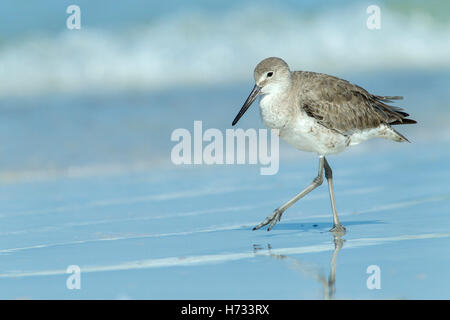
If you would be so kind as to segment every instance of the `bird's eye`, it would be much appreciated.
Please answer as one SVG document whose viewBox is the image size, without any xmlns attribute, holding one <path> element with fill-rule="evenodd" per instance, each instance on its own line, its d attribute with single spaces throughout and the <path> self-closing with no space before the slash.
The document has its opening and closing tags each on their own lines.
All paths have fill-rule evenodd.
<svg viewBox="0 0 450 320">
<path fill-rule="evenodd" d="M 273 76 L 273 72 L 268 72 L 267 75 L 267 77 L 272 77 Z"/>
</svg>

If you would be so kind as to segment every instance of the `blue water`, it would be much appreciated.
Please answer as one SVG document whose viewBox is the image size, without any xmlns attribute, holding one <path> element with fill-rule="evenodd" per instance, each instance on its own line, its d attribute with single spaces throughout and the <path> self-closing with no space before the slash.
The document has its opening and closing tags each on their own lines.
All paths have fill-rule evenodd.
<svg viewBox="0 0 450 320">
<path fill-rule="evenodd" d="M 450 102 L 449 25 L 432 1 L 427 7 L 414 2 L 379 2 L 383 17 L 381 31 L 368 31 L 365 25 L 367 3 L 352 1 L 343 6 L 338 2 L 251 2 L 242 7 L 241 2 L 178 1 L 168 2 L 136 1 L 121 3 L 78 1 L 82 11 L 82 30 L 70 32 L 65 27 L 67 1 L 48 1 L 45 5 L 4 0 L 0 6 L 0 217 L 0 298 L 177 299 L 183 298 L 278 299 L 329 298 L 348 299 L 382 299 L 450 298 L 449 256 L 450 241 Z M 288 210 L 272 232 L 250 229 L 311 181 L 317 171 L 317 156 L 299 152 L 281 141 L 279 174 L 261 177 L 258 165 L 175 166 L 170 159 L 172 131 L 180 127 L 193 131 L 193 120 L 202 120 L 204 128 L 229 129 L 233 119 L 253 85 L 252 68 L 263 57 L 279 54 L 295 69 L 327 72 L 358 84 L 376 94 L 405 96 L 396 105 L 404 107 L 419 124 L 396 128 L 413 142 L 400 144 L 384 140 L 369 141 L 328 159 L 333 168 L 338 210 L 348 232 L 340 250 L 329 231 L 332 221 L 326 185 L 321 187 Z M 81 290 L 67 290 L 65 269 L 70 265 L 81 266 Z M 255 104 L 238 123 L 241 128 L 264 128 Z M 376 264 L 381 270 L 381 290 L 368 290 L 366 268 Z M 327 280 L 335 272 L 334 285 Z M 334 252 L 337 263 L 331 263 Z"/>
</svg>

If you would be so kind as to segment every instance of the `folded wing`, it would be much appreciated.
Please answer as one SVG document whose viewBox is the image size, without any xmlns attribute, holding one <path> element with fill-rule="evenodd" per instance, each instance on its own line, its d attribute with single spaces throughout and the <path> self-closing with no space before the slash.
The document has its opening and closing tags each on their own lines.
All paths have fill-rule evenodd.
<svg viewBox="0 0 450 320">
<path fill-rule="evenodd" d="M 410 115 L 400 108 L 386 104 L 403 98 L 399 96 L 380 96 L 371 94 L 364 89 L 345 80 L 328 75 L 310 72 L 299 72 L 297 76 L 304 83 L 302 92 L 300 93 L 302 102 L 302 109 L 309 116 L 314 118 L 322 125 L 330 129 L 335 130 L 345 135 L 348 135 L 357 131 L 378 127 L 382 124 L 392 125 L 416 123 L 416 121 L 411 119 L 406 118 Z"/>
</svg>

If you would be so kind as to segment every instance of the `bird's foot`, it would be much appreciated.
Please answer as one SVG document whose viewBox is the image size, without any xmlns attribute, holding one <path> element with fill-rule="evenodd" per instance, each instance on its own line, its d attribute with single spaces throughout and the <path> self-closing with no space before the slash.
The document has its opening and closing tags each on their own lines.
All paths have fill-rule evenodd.
<svg viewBox="0 0 450 320">
<path fill-rule="evenodd" d="M 270 215 L 263 221 L 252 229 L 255 230 L 256 230 L 261 228 L 269 224 L 267 231 L 270 231 L 277 222 L 281 220 L 282 215 L 284 211 L 277 209 L 275 209 L 273 213 Z"/>
<path fill-rule="evenodd" d="M 333 233 L 333 234 L 341 236 L 345 235 L 346 231 L 346 228 L 341 224 L 334 224 L 333 228 L 329 230 Z"/>
</svg>

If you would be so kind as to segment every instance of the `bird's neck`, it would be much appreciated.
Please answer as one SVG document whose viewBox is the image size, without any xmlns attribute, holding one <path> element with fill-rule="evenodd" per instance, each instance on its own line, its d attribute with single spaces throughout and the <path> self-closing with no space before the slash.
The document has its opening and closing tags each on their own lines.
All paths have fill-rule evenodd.
<svg viewBox="0 0 450 320">
<path fill-rule="evenodd" d="M 288 104 L 284 103 L 289 99 L 289 93 L 290 83 L 286 83 L 278 86 L 272 86 L 268 91 L 264 92 L 260 102 L 260 110 L 263 121 L 267 127 L 276 129 L 280 129 L 284 127 L 291 118 L 291 111 Z"/>
</svg>

